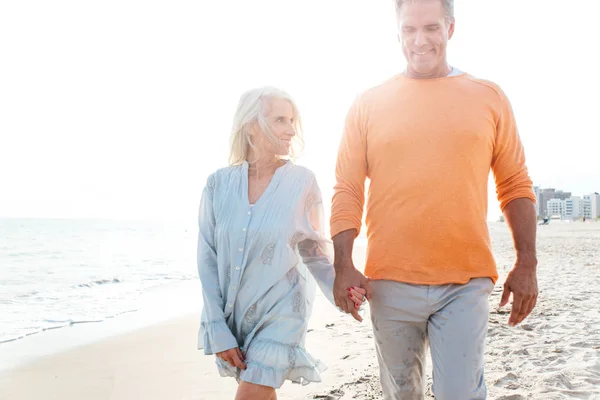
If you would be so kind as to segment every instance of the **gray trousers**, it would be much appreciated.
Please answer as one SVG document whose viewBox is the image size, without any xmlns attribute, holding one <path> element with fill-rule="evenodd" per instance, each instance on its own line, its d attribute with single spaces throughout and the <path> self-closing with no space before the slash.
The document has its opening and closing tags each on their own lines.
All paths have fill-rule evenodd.
<svg viewBox="0 0 600 400">
<path fill-rule="evenodd" d="M 490 278 L 476 278 L 463 285 L 453 284 L 436 286 L 407 284 L 393 281 L 381 280 L 372 281 L 373 299 L 369 302 L 380 371 L 380 378 L 385 400 L 424 400 L 425 386 L 424 374 L 426 347 L 430 346 L 433 369 L 433 392 L 437 400 L 475 400 L 486 399 L 487 391 L 484 376 L 484 348 L 488 322 L 488 299 L 494 286 Z"/>
</svg>

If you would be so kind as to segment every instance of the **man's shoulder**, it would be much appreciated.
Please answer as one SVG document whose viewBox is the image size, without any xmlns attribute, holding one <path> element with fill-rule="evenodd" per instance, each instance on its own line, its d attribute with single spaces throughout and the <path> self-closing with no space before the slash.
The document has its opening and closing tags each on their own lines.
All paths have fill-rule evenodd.
<svg viewBox="0 0 600 400">
<path fill-rule="evenodd" d="M 467 73 L 463 73 L 460 77 L 462 81 L 471 86 L 486 94 L 503 99 L 505 98 L 505 94 L 501 88 L 498 84 L 490 80 L 473 76 L 473 75 Z"/>
<path fill-rule="evenodd" d="M 364 90 L 359 94 L 358 99 L 365 101 L 370 101 L 381 98 L 382 95 L 386 95 L 392 91 L 396 90 L 399 85 L 400 85 L 402 74 L 397 74 L 379 83 Z"/>
</svg>

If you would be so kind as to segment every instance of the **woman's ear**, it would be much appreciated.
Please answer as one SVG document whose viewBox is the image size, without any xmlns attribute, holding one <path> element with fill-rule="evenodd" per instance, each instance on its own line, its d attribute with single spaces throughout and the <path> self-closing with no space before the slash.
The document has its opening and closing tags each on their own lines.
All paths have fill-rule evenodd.
<svg viewBox="0 0 600 400">
<path fill-rule="evenodd" d="M 248 126 L 248 134 L 250 137 L 251 138 L 255 138 L 257 135 L 259 131 L 258 121 L 252 121 Z"/>
</svg>

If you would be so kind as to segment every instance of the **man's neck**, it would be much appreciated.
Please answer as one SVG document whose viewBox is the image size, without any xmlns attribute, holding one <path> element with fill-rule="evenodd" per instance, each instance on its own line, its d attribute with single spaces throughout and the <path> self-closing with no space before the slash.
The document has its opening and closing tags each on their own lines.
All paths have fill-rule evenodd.
<svg viewBox="0 0 600 400">
<path fill-rule="evenodd" d="M 451 73 L 452 69 L 446 62 L 430 73 L 426 75 L 419 74 L 419 73 L 411 69 L 408 65 L 404 74 L 407 78 L 416 79 L 432 79 L 444 77 L 448 76 Z"/>
</svg>

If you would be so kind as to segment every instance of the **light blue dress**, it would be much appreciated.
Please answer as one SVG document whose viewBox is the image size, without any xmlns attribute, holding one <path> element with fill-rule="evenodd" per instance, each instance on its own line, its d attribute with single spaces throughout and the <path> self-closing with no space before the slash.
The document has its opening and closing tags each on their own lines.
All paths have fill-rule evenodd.
<svg viewBox="0 0 600 400">
<path fill-rule="evenodd" d="M 203 192 L 199 215 L 198 267 L 203 293 L 203 307 L 198 347 L 210 355 L 238 346 L 245 355 L 247 370 L 240 370 L 217 358 L 217 366 L 221 376 L 229 376 L 248 382 L 278 388 L 287 380 L 304 384 L 321 381 L 320 374 L 326 367 L 309 355 L 304 347 L 308 321 L 312 310 L 316 283 L 334 306 L 333 285 L 335 275 L 332 263 L 332 245 L 323 235 L 323 207 L 321 195 L 315 176 L 310 170 L 288 161 L 277 169 L 270 183 L 258 201 L 253 206 L 248 203 L 248 164 L 221 169 L 209 176 Z"/>
</svg>

